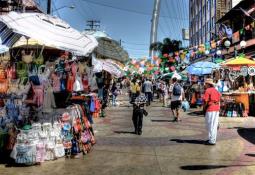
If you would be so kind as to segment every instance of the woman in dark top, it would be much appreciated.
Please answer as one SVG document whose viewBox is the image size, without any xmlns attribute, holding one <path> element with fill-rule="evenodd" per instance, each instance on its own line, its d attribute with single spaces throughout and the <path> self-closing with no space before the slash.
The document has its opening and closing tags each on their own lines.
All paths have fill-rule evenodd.
<svg viewBox="0 0 255 175">
<path fill-rule="evenodd" d="M 118 90 L 116 84 L 116 82 L 114 82 L 111 89 L 112 97 L 112 106 L 116 106 L 116 99 L 118 94 Z"/>
</svg>

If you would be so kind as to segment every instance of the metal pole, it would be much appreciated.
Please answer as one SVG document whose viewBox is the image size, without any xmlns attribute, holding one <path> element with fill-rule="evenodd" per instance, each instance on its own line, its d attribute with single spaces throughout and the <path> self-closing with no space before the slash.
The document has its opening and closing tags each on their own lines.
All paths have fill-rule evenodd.
<svg viewBox="0 0 255 175">
<path fill-rule="evenodd" d="M 157 42 L 157 35 L 158 23 L 160 11 L 160 4 L 161 0 L 155 0 L 154 3 L 154 8 L 152 17 L 151 32 L 150 40 L 150 44 Z M 155 51 L 151 49 L 150 50 L 149 57 L 150 55 L 150 57 L 155 55 Z"/>
<path fill-rule="evenodd" d="M 47 14 L 51 14 L 51 0 L 47 0 Z"/>
</svg>

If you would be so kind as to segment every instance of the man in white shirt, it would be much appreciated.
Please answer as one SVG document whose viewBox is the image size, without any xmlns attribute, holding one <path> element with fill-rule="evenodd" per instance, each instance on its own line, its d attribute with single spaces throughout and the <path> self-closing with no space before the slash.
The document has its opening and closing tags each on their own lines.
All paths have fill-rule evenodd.
<svg viewBox="0 0 255 175">
<path fill-rule="evenodd" d="M 153 87 L 152 82 L 148 79 L 147 78 L 143 85 L 144 87 L 144 91 L 147 98 L 147 104 L 150 105 L 150 103 L 152 100 L 152 95 Z"/>
<path fill-rule="evenodd" d="M 174 117 L 174 121 L 176 122 L 181 121 L 179 114 L 179 110 L 181 107 L 182 101 L 184 100 L 185 94 L 184 96 L 184 91 L 180 84 L 177 82 L 177 78 L 173 77 L 175 78 L 172 78 L 172 83 L 169 89 L 170 93 L 171 103 L 171 109 Z"/>
</svg>

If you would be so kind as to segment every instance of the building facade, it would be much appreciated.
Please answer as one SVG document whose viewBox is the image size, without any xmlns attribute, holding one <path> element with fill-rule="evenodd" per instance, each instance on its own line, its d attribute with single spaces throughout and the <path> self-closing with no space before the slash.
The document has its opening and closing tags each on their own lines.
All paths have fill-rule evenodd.
<svg viewBox="0 0 255 175">
<path fill-rule="evenodd" d="M 216 22 L 219 19 L 227 13 L 232 7 L 232 0 L 189 0 L 189 6 L 190 14 L 189 18 L 190 24 L 189 22 L 190 30 L 190 47 L 194 46 L 205 43 L 205 42 L 210 41 L 214 37 L 217 32 Z"/>
</svg>

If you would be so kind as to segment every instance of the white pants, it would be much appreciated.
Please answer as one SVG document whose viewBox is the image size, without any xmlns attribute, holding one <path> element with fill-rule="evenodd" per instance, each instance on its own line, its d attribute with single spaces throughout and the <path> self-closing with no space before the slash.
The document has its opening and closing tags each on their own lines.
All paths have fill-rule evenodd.
<svg viewBox="0 0 255 175">
<path fill-rule="evenodd" d="M 208 133 L 209 144 L 210 143 L 215 144 L 216 142 L 217 134 L 217 130 L 219 119 L 219 113 L 218 111 L 214 111 L 212 112 L 206 112 L 205 121 L 206 119 L 206 125 Z"/>
</svg>

